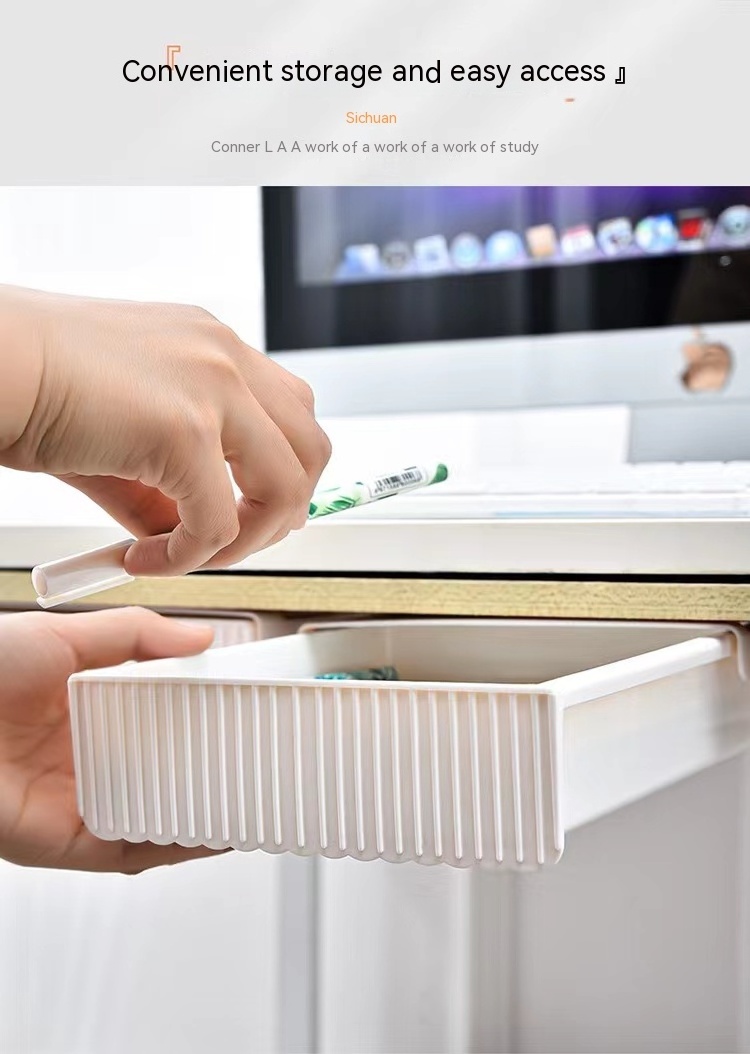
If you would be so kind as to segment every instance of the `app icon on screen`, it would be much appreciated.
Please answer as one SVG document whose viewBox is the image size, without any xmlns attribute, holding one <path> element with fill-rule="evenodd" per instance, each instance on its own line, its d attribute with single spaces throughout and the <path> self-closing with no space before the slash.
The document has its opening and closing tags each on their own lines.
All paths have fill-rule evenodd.
<svg viewBox="0 0 750 1054">
<path fill-rule="evenodd" d="M 599 246 L 603 253 L 608 256 L 615 256 L 629 249 L 633 242 L 633 229 L 630 220 L 624 217 L 618 217 L 600 222 L 598 227 L 597 238 Z"/>
<path fill-rule="evenodd" d="M 677 247 L 679 236 L 677 227 L 672 217 L 666 214 L 643 218 L 637 225 L 635 231 L 635 242 L 644 251 L 652 254 L 669 252 Z"/>
<path fill-rule="evenodd" d="M 718 227 L 722 234 L 733 244 L 750 244 L 750 207 L 746 205 L 737 205 L 728 208 L 721 213 L 718 220 Z"/>
<path fill-rule="evenodd" d="M 592 229 L 587 225 L 579 225 L 568 229 L 562 234 L 560 244 L 563 255 L 570 257 L 590 254 L 596 250 L 596 242 Z"/>
<path fill-rule="evenodd" d="M 680 248 L 686 250 L 698 250 L 705 245 L 712 231 L 712 224 L 705 209 L 689 209 L 680 211 L 677 216 Z"/>
<path fill-rule="evenodd" d="M 427 272 L 449 269 L 451 265 L 450 255 L 445 237 L 441 235 L 434 235 L 418 239 L 414 245 L 414 255 L 417 266 L 420 271 Z"/>
<path fill-rule="evenodd" d="M 515 231 L 503 230 L 492 233 L 487 240 L 485 247 L 486 258 L 489 263 L 496 266 L 511 263 L 525 257 L 525 251 L 521 237 Z"/>
<path fill-rule="evenodd" d="M 343 262 L 339 270 L 339 277 L 359 277 L 377 274 L 380 270 L 380 254 L 378 246 L 373 244 L 350 245 L 344 249 Z"/>
<path fill-rule="evenodd" d="M 382 251 L 382 258 L 383 264 L 389 271 L 401 271 L 405 269 L 411 261 L 412 257 L 411 249 L 407 242 L 400 241 L 394 241 L 385 245 Z"/>
<path fill-rule="evenodd" d="M 455 266 L 462 269 L 470 269 L 478 267 L 481 263 L 483 258 L 483 245 L 479 238 L 470 233 L 461 233 L 454 238 L 451 244 L 451 256 Z"/>
<path fill-rule="evenodd" d="M 526 229 L 526 240 L 531 256 L 538 259 L 554 256 L 557 250 L 557 238 L 555 228 L 550 224 L 543 224 Z"/>
</svg>

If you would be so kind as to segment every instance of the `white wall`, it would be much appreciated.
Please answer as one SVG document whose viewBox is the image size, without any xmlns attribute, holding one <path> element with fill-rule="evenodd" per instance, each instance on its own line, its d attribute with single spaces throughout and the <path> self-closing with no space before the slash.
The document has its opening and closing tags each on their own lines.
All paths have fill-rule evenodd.
<svg viewBox="0 0 750 1054">
<path fill-rule="evenodd" d="M 75 294 L 126 299 L 161 300 L 201 304 L 238 331 L 250 343 L 263 343 L 259 207 L 258 188 L 132 187 L 34 187 L 30 188 L 0 188 L 0 281 Z"/>
</svg>

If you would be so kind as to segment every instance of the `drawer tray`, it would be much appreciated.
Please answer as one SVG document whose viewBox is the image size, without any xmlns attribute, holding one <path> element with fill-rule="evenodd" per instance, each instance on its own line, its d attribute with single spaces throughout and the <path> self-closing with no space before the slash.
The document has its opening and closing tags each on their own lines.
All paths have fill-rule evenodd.
<svg viewBox="0 0 750 1054">
<path fill-rule="evenodd" d="M 749 692 L 743 678 L 746 639 L 741 630 L 717 625 L 451 620 L 411 620 L 315 625 L 296 635 L 214 650 L 193 658 L 160 660 L 75 675 L 69 685 L 79 810 L 88 828 L 102 838 L 212 846 L 461 866 L 538 867 L 555 862 L 563 851 L 565 831 L 665 786 L 744 748 L 750 738 Z M 395 682 L 316 679 L 321 673 L 393 665 L 403 679 Z"/>
</svg>

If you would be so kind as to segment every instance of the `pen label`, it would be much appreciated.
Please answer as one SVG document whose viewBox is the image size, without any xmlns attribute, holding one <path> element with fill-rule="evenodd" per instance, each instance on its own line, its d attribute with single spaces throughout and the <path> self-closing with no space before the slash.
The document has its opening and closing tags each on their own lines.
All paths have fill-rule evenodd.
<svg viewBox="0 0 750 1054">
<path fill-rule="evenodd" d="M 424 470 L 416 466 L 412 466 L 397 474 L 381 477 L 375 480 L 369 489 L 373 499 L 384 497 L 421 484 L 427 481 L 427 475 Z"/>
</svg>

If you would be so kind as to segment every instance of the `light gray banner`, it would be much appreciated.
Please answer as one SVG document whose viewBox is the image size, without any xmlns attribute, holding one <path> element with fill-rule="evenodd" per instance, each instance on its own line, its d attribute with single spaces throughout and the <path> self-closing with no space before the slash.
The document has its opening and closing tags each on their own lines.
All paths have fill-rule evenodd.
<svg viewBox="0 0 750 1054">
<path fill-rule="evenodd" d="M 750 0 L 517 0 L 513 3 L 382 0 L 242 3 L 224 0 L 208 4 L 192 0 L 135 0 L 115 7 L 87 0 L 72 4 L 6 4 L 0 51 L 0 85 L 3 101 L 1 182 L 6 184 L 396 183 L 740 183 L 747 180 L 750 152 L 746 111 Z M 181 49 L 170 54 L 177 66 L 271 63 L 272 82 L 126 82 L 124 63 L 166 64 L 169 45 Z M 298 60 L 307 63 L 379 64 L 383 80 L 358 89 L 347 83 L 281 82 L 281 66 Z M 605 81 L 521 82 L 524 64 L 602 65 Z M 504 85 L 452 81 L 449 70 L 457 64 L 510 68 Z M 396 83 L 391 76 L 396 63 L 433 65 L 441 61 L 441 83 Z M 395 125 L 346 124 L 348 111 L 395 114 Z M 213 143 L 258 144 L 255 152 L 216 152 Z M 405 151 L 377 153 L 374 145 L 404 142 Z M 307 152 L 306 145 L 330 142 L 339 148 L 330 152 Z M 474 143 L 474 151 L 446 152 L 447 143 Z M 508 145 L 530 144 L 524 152 L 510 152 Z M 625 68 L 625 84 L 615 84 L 620 66 Z"/>
</svg>

